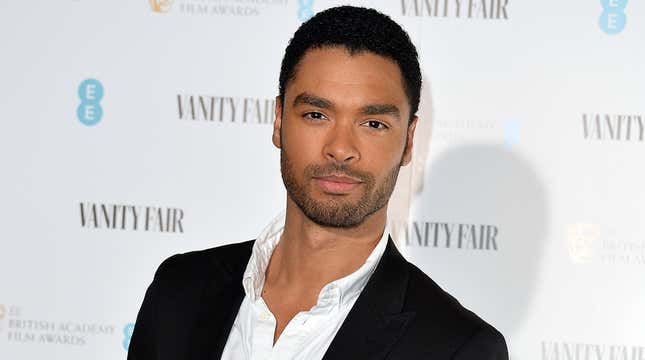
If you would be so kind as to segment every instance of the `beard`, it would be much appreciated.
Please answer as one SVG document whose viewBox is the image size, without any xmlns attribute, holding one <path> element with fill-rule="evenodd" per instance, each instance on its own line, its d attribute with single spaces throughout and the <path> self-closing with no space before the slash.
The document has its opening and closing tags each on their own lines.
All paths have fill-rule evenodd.
<svg viewBox="0 0 645 360">
<path fill-rule="evenodd" d="M 367 217 L 386 206 L 394 189 L 400 168 L 400 164 L 395 166 L 387 173 L 385 178 L 380 184 L 376 184 L 375 177 L 370 173 L 352 169 L 344 164 L 330 163 L 323 165 L 310 164 L 305 167 L 303 175 L 303 183 L 299 182 L 294 172 L 293 165 L 282 146 L 280 154 L 281 174 L 288 195 L 311 221 L 321 226 L 341 228 L 351 228 L 360 225 Z M 350 195 L 329 195 L 329 200 L 315 200 L 312 195 L 313 190 L 310 185 L 313 178 L 333 175 L 342 174 L 362 181 L 362 194 L 357 201 L 345 200 Z"/>
</svg>

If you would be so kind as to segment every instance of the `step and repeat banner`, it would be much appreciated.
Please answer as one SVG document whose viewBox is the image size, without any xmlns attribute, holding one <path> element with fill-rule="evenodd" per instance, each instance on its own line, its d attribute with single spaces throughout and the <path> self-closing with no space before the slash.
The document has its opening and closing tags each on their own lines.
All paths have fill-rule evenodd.
<svg viewBox="0 0 645 360">
<path fill-rule="evenodd" d="M 402 253 L 465 305 L 504 332 L 513 360 L 645 360 L 645 2 L 637 0 L 375 0 L 371 1 L 269 0 L 8 1 L 0 1 L 0 153 L 2 169 L 0 179 L 0 359 L 124 359 L 142 297 L 160 261 L 174 254 L 252 239 L 283 209 L 286 197 L 280 176 L 278 151 L 270 142 L 280 63 L 286 44 L 299 25 L 320 10 L 345 3 L 374 7 L 396 19 L 409 33 L 419 50 L 424 80 L 414 162 L 402 171 L 389 209 L 392 232 Z"/>
</svg>

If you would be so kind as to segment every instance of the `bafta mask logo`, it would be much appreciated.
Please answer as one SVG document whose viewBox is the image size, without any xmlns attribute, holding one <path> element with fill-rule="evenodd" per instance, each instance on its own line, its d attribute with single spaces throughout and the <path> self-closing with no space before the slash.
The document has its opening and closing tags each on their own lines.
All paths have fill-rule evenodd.
<svg viewBox="0 0 645 360">
<path fill-rule="evenodd" d="M 598 246 L 598 242 L 600 237 L 600 228 L 597 224 L 587 223 L 577 223 L 575 224 L 569 225 L 567 237 L 568 243 L 568 249 L 571 260 L 575 263 L 588 263 L 592 261 L 595 255 L 595 251 Z"/>
<path fill-rule="evenodd" d="M 165 13 L 169 11 L 172 3 L 172 0 L 149 0 L 150 2 L 151 7 L 154 12 L 163 13 Z"/>
</svg>

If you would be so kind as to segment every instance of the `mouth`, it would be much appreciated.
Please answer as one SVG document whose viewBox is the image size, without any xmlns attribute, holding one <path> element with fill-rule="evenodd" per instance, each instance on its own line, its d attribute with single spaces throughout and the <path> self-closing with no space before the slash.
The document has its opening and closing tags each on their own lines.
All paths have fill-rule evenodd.
<svg viewBox="0 0 645 360">
<path fill-rule="evenodd" d="M 363 182 L 357 179 L 341 175 L 330 175 L 332 176 L 316 177 L 313 178 L 315 183 L 324 190 L 324 192 L 332 194 L 345 194 L 349 193 L 362 184 Z"/>
</svg>

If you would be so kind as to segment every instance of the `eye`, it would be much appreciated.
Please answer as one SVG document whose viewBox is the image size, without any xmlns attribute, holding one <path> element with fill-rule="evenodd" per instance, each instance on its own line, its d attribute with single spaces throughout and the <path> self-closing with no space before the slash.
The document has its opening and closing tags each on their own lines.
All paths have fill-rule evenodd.
<svg viewBox="0 0 645 360">
<path fill-rule="evenodd" d="M 381 122 L 376 120 L 370 120 L 364 123 L 364 125 L 365 123 L 368 127 L 379 130 L 384 130 L 388 128 L 388 126 Z"/>
<path fill-rule="evenodd" d="M 304 118 L 314 120 L 320 120 L 325 119 L 325 115 L 319 112 L 308 112 L 303 115 Z"/>
</svg>

